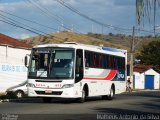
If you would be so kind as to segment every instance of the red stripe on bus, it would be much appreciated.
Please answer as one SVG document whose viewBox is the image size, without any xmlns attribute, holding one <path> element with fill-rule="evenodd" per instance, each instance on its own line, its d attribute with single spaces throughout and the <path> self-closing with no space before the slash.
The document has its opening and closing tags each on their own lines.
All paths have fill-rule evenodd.
<svg viewBox="0 0 160 120">
<path fill-rule="evenodd" d="M 91 80 L 112 80 L 115 76 L 117 72 L 117 70 L 111 70 L 108 75 L 104 78 L 94 78 L 84 77 L 84 79 Z"/>
</svg>

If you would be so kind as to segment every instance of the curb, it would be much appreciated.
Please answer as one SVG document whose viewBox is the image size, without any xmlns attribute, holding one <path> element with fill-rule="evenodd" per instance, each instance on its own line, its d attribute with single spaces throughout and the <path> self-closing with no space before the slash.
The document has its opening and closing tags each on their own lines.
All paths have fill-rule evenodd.
<svg viewBox="0 0 160 120">
<path fill-rule="evenodd" d="M 9 102 L 21 102 L 30 101 L 34 101 L 39 98 L 29 98 L 25 97 L 27 98 L 23 97 L 25 98 L 16 98 L 12 99 L 14 98 L 8 99 L 0 99 L 0 103 Z"/>
<path fill-rule="evenodd" d="M 155 90 L 147 89 L 136 89 L 131 91 L 138 92 L 143 92 L 156 91 L 160 91 L 160 90 L 156 89 Z"/>
<path fill-rule="evenodd" d="M 8 99 L 0 99 L 0 103 L 5 102 L 10 102 L 10 100 Z"/>
<path fill-rule="evenodd" d="M 0 103 L 9 102 L 14 102 L 21 101 L 32 100 L 34 98 L 30 99 L 32 98 L 22 98 L 18 99 L 0 99 Z"/>
</svg>

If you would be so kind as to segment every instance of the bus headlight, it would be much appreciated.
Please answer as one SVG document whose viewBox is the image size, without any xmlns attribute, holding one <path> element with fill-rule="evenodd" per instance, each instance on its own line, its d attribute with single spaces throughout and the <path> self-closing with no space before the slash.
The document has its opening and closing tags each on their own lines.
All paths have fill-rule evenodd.
<svg viewBox="0 0 160 120">
<path fill-rule="evenodd" d="M 31 87 L 35 87 L 35 85 L 31 83 L 27 83 L 29 84 L 26 86 Z"/>
<path fill-rule="evenodd" d="M 75 86 L 72 84 L 65 84 L 65 86 L 64 84 L 62 88 L 69 88 Z"/>
</svg>

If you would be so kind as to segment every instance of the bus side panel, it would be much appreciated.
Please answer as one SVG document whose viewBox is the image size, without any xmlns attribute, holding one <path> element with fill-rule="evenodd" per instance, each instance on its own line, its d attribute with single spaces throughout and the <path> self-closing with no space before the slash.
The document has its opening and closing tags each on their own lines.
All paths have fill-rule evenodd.
<svg viewBox="0 0 160 120">
<path fill-rule="evenodd" d="M 93 68 L 89 68 L 85 69 L 85 74 L 83 82 L 86 82 L 82 84 L 88 83 L 87 84 L 89 88 L 89 96 L 107 95 L 111 94 L 110 93 L 110 90 L 113 83 L 115 86 L 115 94 L 119 94 L 120 93 L 125 92 L 125 86 L 126 88 L 125 81 L 126 77 L 125 76 L 125 71 L 123 70 L 116 70 L 102 69 Z"/>
<path fill-rule="evenodd" d="M 85 79 L 82 81 L 83 87 L 86 83 L 88 86 L 89 91 L 87 92 L 89 92 L 89 96 L 94 96 L 105 95 L 109 95 L 110 91 L 110 90 L 112 83 L 111 81 L 99 80 L 98 81 L 94 80 L 85 80 Z"/>
<path fill-rule="evenodd" d="M 119 94 L 126 91 L 126 82 L 124 81 L 116 81 L 114 82 L 115 86 L 115 94 Z"/>
</svg>

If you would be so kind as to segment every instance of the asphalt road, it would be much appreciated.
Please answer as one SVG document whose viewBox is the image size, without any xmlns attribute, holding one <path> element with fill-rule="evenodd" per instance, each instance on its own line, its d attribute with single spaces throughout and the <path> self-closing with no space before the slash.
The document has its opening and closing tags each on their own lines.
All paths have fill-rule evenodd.
<svg viewBox="0 0 160 120">
<path fill-rule="evenodd" d="M 41 120 L 78 120 L 85 119 L 89 120 L 96 119 L 102 120 L 103 119 L 135 119 L 139 120 L 140 119 L 144 120 L 149 119 L 160 119 L 160 91 L 138 91 L 140 92 L 135 92 L 131 94 L 127 93 L 119 94 L 121 95 L 116 95 L 114 99 L 112 101 L 106 100 L 101 100 L 101 98 L 100 97 L 88 98 L 86 102 L 84 103 L 77 103 L 73 100 L 61 99 L 53 99 L 51 103 L 43 103 L 41 99 L 40 98 L 36 99 L 30 99 L 26 98 L 19 101 L 7 102 L 0 103 L 0 119 L 5 120 L 8 118 L 16 120 L 36 120 L 34 119 Z"/>
</svg>

